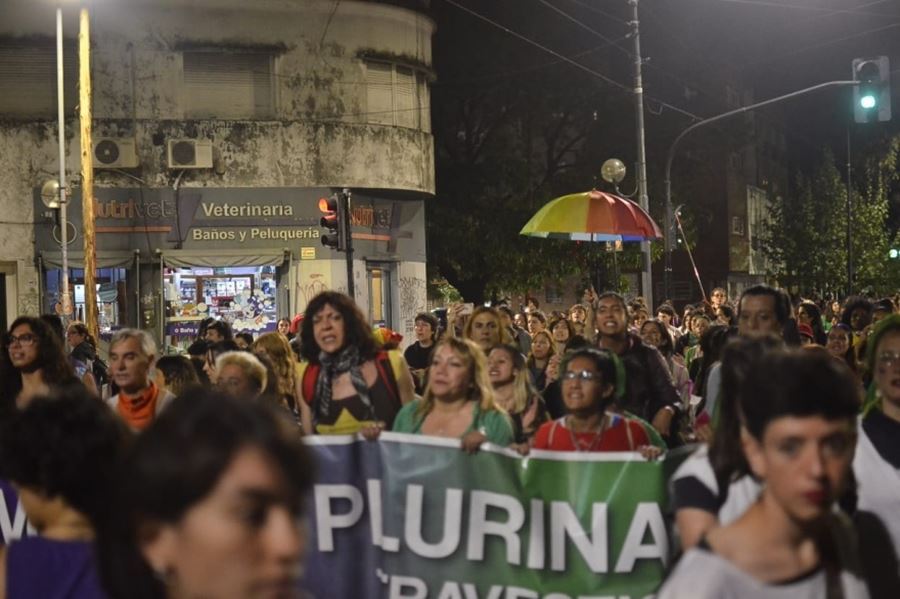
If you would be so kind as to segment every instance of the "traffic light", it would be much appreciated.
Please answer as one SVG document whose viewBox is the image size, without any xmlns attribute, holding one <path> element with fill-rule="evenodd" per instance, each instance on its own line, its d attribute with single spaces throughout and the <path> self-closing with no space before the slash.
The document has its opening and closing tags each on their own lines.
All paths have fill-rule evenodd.
<svg viewBox="0 0 900 599">
<path fill-rule="evenodd" d="M 345 251 L 347 246 L 346 242 L 345 217 L 344 213 L 345 209 L 345 203 L 339 194 L 335 193 L 328 198 L 320 198 L 318 206 L 321 212 L 325 214 L 320 218 L 320 225 L 326 229 L 326 233 L 322 235 L 321 239 L 322 245 L 340 251 Z"/>
<path fill-rule="evenodd" d="M 900 258 L 900 251 L 896 248 L 891 248 L 889 251 L 889 258 L 893 260 L 896 259 Z"/>
<path fill-rule="evenodd" d="M 854 86 L 853 96 L 854 108 L 854 120 L 858 123 L 880 122 L 889 121 L 891 117 L 890 67 L 888 57 L 883 56 L 868 58 L 857 58 L 852 61 L 853 80 L 858 81 L 859 85 Z"/>
</svg>

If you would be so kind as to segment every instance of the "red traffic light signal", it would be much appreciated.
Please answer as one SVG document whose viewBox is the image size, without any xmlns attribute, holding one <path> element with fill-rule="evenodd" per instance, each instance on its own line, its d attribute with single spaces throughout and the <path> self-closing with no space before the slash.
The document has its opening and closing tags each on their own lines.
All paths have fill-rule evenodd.
<svg viewBox="0 0 900 599">
<path fill-rule="evenodd" d="M 319 210 L 324 213 L 320 220 L 320 226 L 327 230 L 321 237 L 322 245 L 339 251 L 346 251 L 346 237 L 344 211 L 344 203 L 338 194 L 334 194 L 328 198 L 320 198 L 318 204 Z"/>
</svg>

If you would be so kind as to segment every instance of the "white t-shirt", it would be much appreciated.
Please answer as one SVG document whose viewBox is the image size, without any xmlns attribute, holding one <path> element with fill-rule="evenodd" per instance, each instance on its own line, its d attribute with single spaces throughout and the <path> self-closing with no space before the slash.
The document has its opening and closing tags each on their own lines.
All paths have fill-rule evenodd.
<svg viewBox="0 0 900 599">
<path fill-rule="evenodd" d="M 727 525 L 742 515 L 758 499 L 762 486 L 753 477 L 746 475 L 732 482 L 724 493 L 720 492 L 714 471 L 709 459 L 707 446 L 703 445 L 688 457 L 675 472 L 670 481 L 670 490 L 674 511 L 686 508 L 700 509 L 717 515 L 720 525 Z"/>
<path fill-rule="evenodd" d="M 900 424 L 888 418 L 879 411 L 873 411 L 865 419 L 861 419 L 858 432 L 858 442 L 853 464 L 853 470 L 857 485 L 857 510 L 874 514 L 883 524 L 891 538 L 896 556 L 900 556 Z"/>
<path fill-rule="evenodd" d="M 716 554 L 704 544 L 687 551 L 656 596 L 657 599 L 827 599 L 827 579 L 824 569 L 820 568 L 794 580 L 771 584 L 760 581 L 743 571 L 726 559 Z M 843 568 L 839 577 L 843 599 L 869 599 L 869 594 L 861 575 Z"/>
</svg>

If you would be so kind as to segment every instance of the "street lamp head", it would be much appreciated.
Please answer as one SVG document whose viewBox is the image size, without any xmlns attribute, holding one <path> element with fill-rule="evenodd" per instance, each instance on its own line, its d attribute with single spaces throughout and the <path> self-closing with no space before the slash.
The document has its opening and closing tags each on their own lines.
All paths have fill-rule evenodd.
<svg viewBox="0 0 900 599">
<path fill-rule="evenodd" d="M 58 209 L 60 206 L 60 188 L 58 180 L 48 180 L 41 186 L 41 199 L 45 206 L 50 209 Z"/>
<path fill-rule="evenodd" d="M 625 178 L 626 172 L 626 168 L 624 164 L 620 159 L 612 158 L 605 161 L 601 167 L 601 175 L 604 180 L 610 183 L 617 184 L 621 182 Z"/>
</svg>

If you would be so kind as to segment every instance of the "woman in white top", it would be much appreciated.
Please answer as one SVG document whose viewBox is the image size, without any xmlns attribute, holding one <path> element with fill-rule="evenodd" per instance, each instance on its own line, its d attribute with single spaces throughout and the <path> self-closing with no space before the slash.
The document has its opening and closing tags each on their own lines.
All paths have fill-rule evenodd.
<svg viewBox="0 0 900 599">
<path fill-rule="evenodd" d="M 900 315 L 890 315 L 880 321 L 870 336 L 867 358 L 867 368 L 873 379 L 874 395 L 867 403 L 860 426 L 858 443 L 853 465 L 857 486 L 857 502 L 858 518 L 866 519 L 866 514 L 876 517 L 887 530 L 891 541 L 880 544 L 878 552 L 882 554 L 891 553 L 895 564 L 900 553 Z"/>
<path fill-rule="evenodd" d="M 853 377 L 839 364 L 820 352 L 776 350 L 761 357 L 752 364 L 739 390 L 738 399 L 742 418 L 741 439 L 744 457 L 754 476 L 764 483 L 759 498 L 734 523 L 711 530 L 697 546 L 687 552 L 657 595 L 658 599 L 701 599 L 717 597 L 806 599 L 838 597 L 849 599 L 870 597 L 860 570 L 854 533 L 847 520 L 832 508 L 849 482 L 856 438 L 857 391 Z"/>
<path fill-rule="evenodd" d="M 740 338 L 732 340 L 722 352 L 720 406 L 710 447 L 704 446 L 687 458 L 676 471 L 670 482 L 676 525 L 682 548 L 686 550 L 696 545 L 705 534 L 717 526 L 728 524 L 741 515 L 759 497 L 760 483 L 753 478 L 743 453 L 737 395 L 752 363 L 766 353 L 778 347 L 779 341 L 773 337 L 754 340 Z"/>
</svg>

